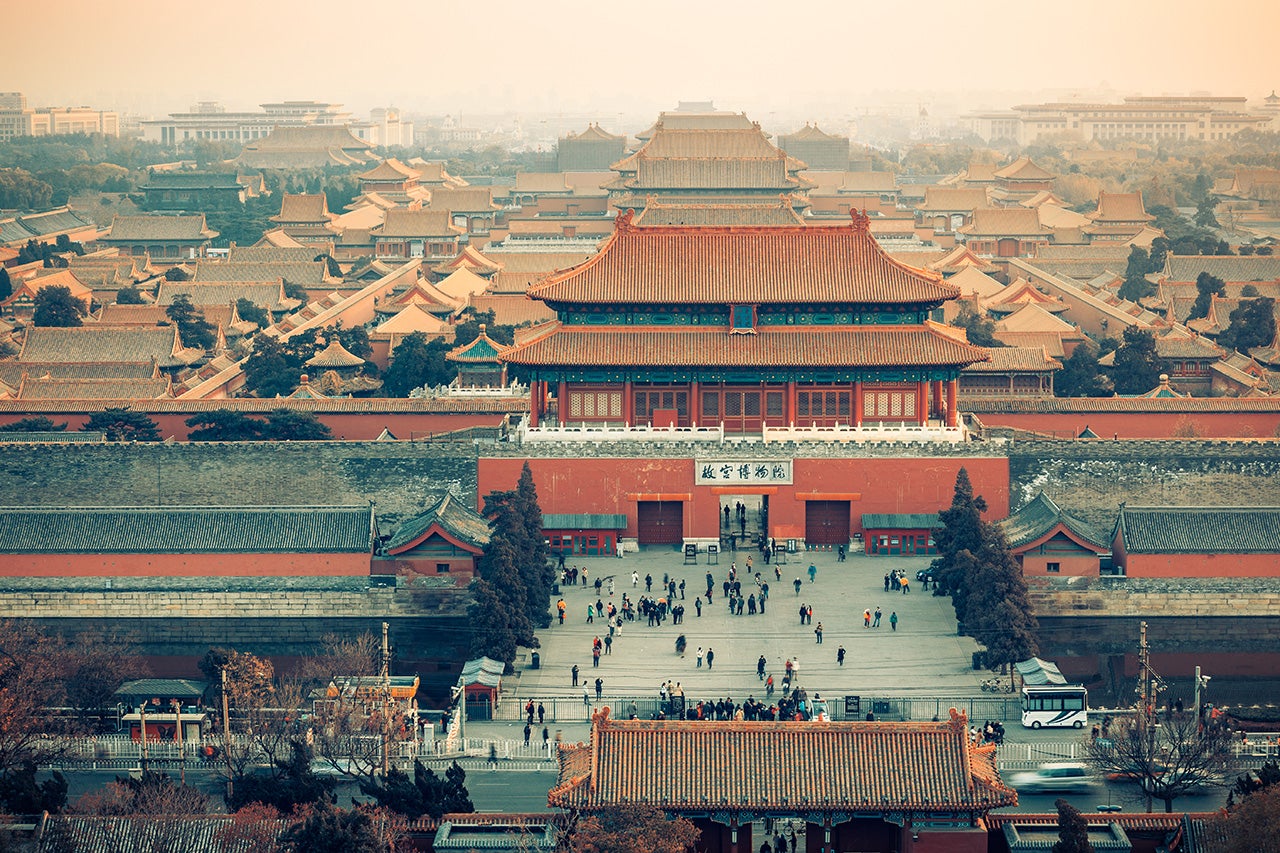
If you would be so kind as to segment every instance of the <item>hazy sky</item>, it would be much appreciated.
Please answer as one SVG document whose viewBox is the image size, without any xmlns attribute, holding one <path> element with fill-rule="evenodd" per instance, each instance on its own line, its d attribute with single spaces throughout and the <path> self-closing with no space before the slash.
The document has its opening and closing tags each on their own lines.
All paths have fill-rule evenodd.
<svg viewBox="0 0 1280 853">
<path fill-rule="evenodd" d="M 0 53 L 0 90 L 24 91 L 33 105 L 86 104 L 158 116 L 202 100 L 218 100 L 231 109 L 250 109 L 270 100 L 311 99 L 343 103 L 363 117 L 370 107 L 393 104 L 414 112 L 487 113 L 505 111 L 651 114 L 682 99 L 714 99 L 718 107 L 746 111 L 763 121 L 770 114 L 854 115 L 867 104 L 905 101 L 1000 107 L 1042 90 L 1057 97 L 1111 90 L 1114 95 L 1204 92 L 1261 97 L 1280 86 L 1280 3 L 1275 0 L 1071 0 L 1043 4 L 1025 0 L 840 0 L 836 2 L 771 2 L 703 0 L 483 0 L 476 2 L 385 0 L 215 0 L 198 4 L 176 0 L 12 0 L 3 16 L 8 31 L 28 34 L 8 41 Z"/>
</svg>

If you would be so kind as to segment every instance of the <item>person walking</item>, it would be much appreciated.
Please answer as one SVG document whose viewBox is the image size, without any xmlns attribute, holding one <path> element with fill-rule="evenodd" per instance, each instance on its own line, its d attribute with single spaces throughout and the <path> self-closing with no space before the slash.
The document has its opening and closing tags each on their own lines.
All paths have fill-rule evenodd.
<svg viewBox="0 0 1280 853">
<path fill-rule="evenodd" d="M 685 592 L 686 584 L 684 579 L 681 579 L 678 586 L 679 593 L 679 597 L 682 601 L 686 599 Z"/>
<path fill-rule="evenodd" d="M 604 654 L 609 655 L 611 654 L 611 648 L 613 641 L 612 633 L 604 638 Z"/>
<path fill-rule="evenodd" d="M 714 659 L 714 651 L 709 647 L 707 650 L 706 657 L 707 667 L 709 670 L 712 668 Z"/>
<path fill-rule="evenodd" d="M 697 597 L 695 600 L 695 605 L 696 617 L 700 617 L 702 607 L 701 598 Z"/>
<path fill-rule="evenodd" d="M 806 607 L 806 620 L 808 624 L 812 625 L 813 608 L 811 604 Z"/>
<path fill-rule="evenodd" d="M 869 628 L 871 623 L 871 613 L 869 609 L 865 609 L 863 614 L 864 620 L 864 628 Z"/>
<path fill-rule="evenodd" d="M 798 613 L 799 611 L 800 624 L 804 626 L 807 610 L 807 606 L 805 603 L 801 603 Z"/>
<path fill-rule="evenodd" d="M 595 609 L 593 605 L 589 604 L 587 606 L 587 623 L 590 624 L 594 622 Z"/>
<path fill-rule="evenodd" d="M 652 591 L 652 585 L 653 579 L 651 573 L 647 573 L 645 577 L 646 589 L 647 594 Z"/>
<path fill-rule="evenodd" d="M 593 668 L 598 668 L 601 654 L 601 648 L 594 648 L 592 653 L 593 659 Z"/>
<path fill-rule="evenodd" d="M 909 582 L 908 578 L 904 575 L 901 580 L 901 590 L 904 595 L 909 593 Z"/>
<path fill-rule="evenodd" d="M 802 585 L 802 580 L 798 577 L 793 581 L 793 586 L 795 590 L 795 594 L 798 596 L 800 590 Z"/>
<path fill-rule="evenodd" d="M 896 627 L 899 620 L 896 611 L 890 613 L 889 621 L 892 630 L 896 632 Z"/>
<path fill-rule="evenodd" d="M 639 576 L 637 571 L 633 570 L 632 575 L 631 574 L 633 584 L 633 588 L 637 588 L 639 580 Z"/>
<path fill-rule="evenodd" d="M 765 676 L 766 663 L 766 659 L 764 655 L 761 655 L 757 662 L 757 671 L 758 679 L 763 681 Z"/>
<path fill-rule="evenodd" d="M 529 746 L 531 733 L 532 730 L 530 725 L 526 724 L 523 729 L 524 739 L 524 744 L 526 747 Z"/>
<path fill-rule="evenodd" d="M 845 649 L 842 645 L 838 648 L 837 655 L 837 662 L 839 666 L 843 666 L 845 661 L 846 653 Z"/>
<path fill-rule="evenodd" d="M 579 683 L 579 668 L 576 664 L 571 668 L 572 682 L 572 687 L 577 687 Z"/>
<path fill-rule="evenodd" d="M 812 584 L 816 579 L 817 569 L 815 564 L 811 563 L 808 569 L 809 580 Z"/>
<path fill-rule="evenodd" d="M 696 659 L 696 667 L 701 668 L 703 663 L 704 653 L 703 649 L 700 645 L 697 650 Z"/>
<path fill-rule="evenodd" d="M 549 730 L 545 725 L 542 730 L 542 740 L 544 745 L 544 749 L 548 746 L 549 740 Z"/>
<path fill-rule="evenodd" d="M 600 701 L 602 697 L 603 685 L 603 679 L 598 677 L 595 680 L 594 684 L 597 701 Z"/>
<path fill-rule="evenodd" d="M 540 701 L 537 707 L 537 714 L 538 724 L 541 725 L 544 723 L 545 713 L 545 707 Z"/>
<path fill-rule="evenodd" d="M 584 685 L 583 690 L 583 702 L 585 707 L 590 707 L 590 702 L 588 690 Z"/>
<path fill-rule="evenodd" d="M 814 630 L 815 635 L 817 644 L 822 644 L 823 640 L 823 626 L 821 622 L 819 622 Z"/>
<path fill-rule="evenodd" d="M 875 610 L 873 623 L 872 627 L 877 628 L 881 626 L 882 611 L 879 605 Z"/>
</svg>

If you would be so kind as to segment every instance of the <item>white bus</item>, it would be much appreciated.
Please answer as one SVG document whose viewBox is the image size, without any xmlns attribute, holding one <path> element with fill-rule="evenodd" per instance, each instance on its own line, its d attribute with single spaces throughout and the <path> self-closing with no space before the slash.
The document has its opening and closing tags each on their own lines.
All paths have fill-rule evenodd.
<svg viewBox="0 0 1280 853">
<path fill-rule="evenodd" d="M 1034 729 L 1045 727 L 1064 727 L 1083 728 L 1087 721 L 1087 692 L 1082 685 L 1043 685 L 1039 686 L 1024 686 L 1022 690 L 1022 726 Z"/>
</svg>

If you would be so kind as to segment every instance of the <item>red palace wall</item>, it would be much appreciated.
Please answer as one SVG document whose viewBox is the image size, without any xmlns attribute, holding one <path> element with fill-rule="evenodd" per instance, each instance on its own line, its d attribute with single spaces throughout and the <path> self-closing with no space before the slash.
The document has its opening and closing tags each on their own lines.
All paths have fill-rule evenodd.
<svg viewBox="0 0 1280 853">
<path fill-rule="evenodd" d="M 1123 556 L 1125 573 L 1129 577 L 1190 577 L 1194 578 L 1255 577 L 1280 577 L 1280 554 L 1130 554 Z"/>
<path fill-rule="evenodd" d="M 421 413 L 332 413 L 318 412 L 318 420 L 330 428 L 334 440 L 363 441 L 376 439 L 386 427 L 400 440 L 424 439 L 439 434 L 474 427 L 498 427 L 505 416 L 501 413 L 425 414 Z M 173 437 L 186 442 L 191 428 L 187 427 L 185 421 L 198 412 L 194 410 L 180 413 L 148 413 L 144 404 L 130 404 L 131 410 L 141 412 L 157 423 L 163 438 Z M 66 422 L 68 431 L 80 431 L 91 415 L 87 413 L 38 412 L 59 424 Z M 14 422 L 33 415 L 29 413 L 0 413 L 0 425 Z M 245 413 L 260 420 L 265 420 L 265 414 Z"/>
<path fill-rule="evenodd" d="M 977 416 L 985 426 L 1014 428 L 1042 433 L 1060 438 L 1075 438 L 1087 427 L 1102 439 L 1166 439 L 1176 437 L 1175 432 L 1185 433 L 1190 429 L 1202 438 L 1239 438 L 1250 437 L 1271 438 L 1280 428 L 1280 410 L 1269 412 L 1244 412 L 1223 410 L 1188 412 L 1081 412 L 1059 413 L 1000 413 L 982 412 Z M 960 402 L 961 411 L 965 410 L 963 397 Z"/>
<path fill-rule="evenodd" d="M 863 513 L 923 513 L 940 511 L 951 504 L 957 471 L 966 467 L 976 493 L 987 499 L 989 519 L 1004 519 L 1009 513 L 1009 467 L 1007 458 L 795 458 L 792 484 L 769 487 L 769 534 L 776 539 L 805 538 L 805 494 L 826 500 L 850 500 L 851 533 L 860 532 Z M 722 495 L 709 486 L 694 486 L 694 459 L 579 458 L 528 458 L 543 513 L 615 513 L 628 515 L 625 537 L 637 537 L 637 495 L 643 500 L 683 501 L 685 538 L 719 538 Z M 514 488 L 526 459 L 483 457 L 478 460 L 479 495 Z M 760 489 L 717 487 L 725 494 L 760 494 Z"/>
<path fill-rule="evenodd" d="M 26 554 L 0 556 L 0 577 L 191 577 L 246 576 L 278 577 L 283 576 L 367 576 L 370 572 L 370 556 L 366 554 Z"/>
</svg>

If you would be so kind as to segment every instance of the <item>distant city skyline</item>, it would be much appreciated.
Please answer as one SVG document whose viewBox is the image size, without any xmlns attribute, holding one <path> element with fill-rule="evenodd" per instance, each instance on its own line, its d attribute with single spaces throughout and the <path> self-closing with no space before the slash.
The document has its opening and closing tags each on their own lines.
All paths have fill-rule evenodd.
<svg viewBox="0 0 1280 853">
<path fill-rule="evenodd" d="M 976 0 L 965 5 L 927 0 L 903 9 L 844 2 L 785 4 L 652 1 L 630 4 L 569 0 L 540 5 L 498 0 L 469 11 L 395 0 L 364 8 L 326 0 L 268 3 L 226 0 L 193 17 L 190 5 L 134 0 L 120 6 L 53 0 L 8 11 L 10 27 L 31 37 L 12 40 L 4 55 L 0 89 L 25 92 L 33 105 L 87 105 L 157 118 L 210 99 L 232 110 L 250 110 L 267 101 L 314 99 L 342 103 L 359 118 L 376 106 L 394 105 L 416 114 L 579 113 L 618 117 L 651 116 L 684 100 L 706 100 L 775 125 L 806 118 L 840 121 L 873 108 L 941 105 L 947 109 L 1005 108 L 1026 99 L 1205 93 L 1261 98 L 1280 85 L 1273 40 L 1280 29 L 1280 5 L 1270 0 L 1239 0 L 1215 27 L 1193 0 L 1081 1 L 1044 12 L 1014 0 Z"/>
</svg>

